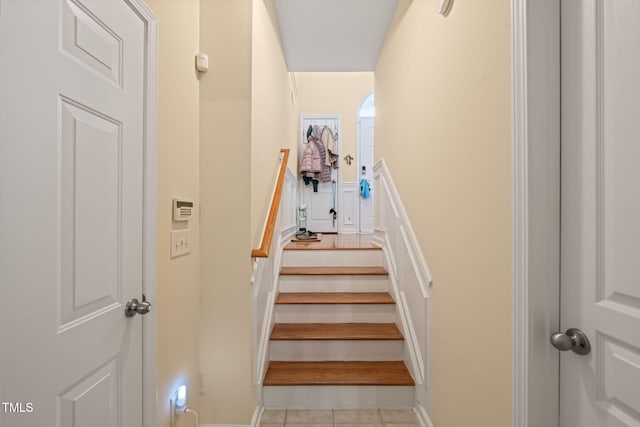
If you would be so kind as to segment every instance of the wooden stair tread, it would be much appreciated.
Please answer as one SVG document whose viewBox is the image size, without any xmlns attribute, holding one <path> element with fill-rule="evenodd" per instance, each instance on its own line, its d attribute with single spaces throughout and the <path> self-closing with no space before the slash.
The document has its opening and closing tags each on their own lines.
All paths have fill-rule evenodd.
<svg viewBox="0 0 640 427">
<path fill-rule="evenodd" d="M 277 304 L 395 304 L 395 302 L 389 293 L 383 292 L 301 292 L 283 293 L 279 293 L 275 302 Z"/>
<path fill-rule="evenodd" d="M 336 266 L 331 266 L 327 267 L 283 267 L 281 270 L 280 275 L 388 275 L 388 272 L 383 267 L 369 266 L 352 267 Z"/>
<path fill-rule="evenodd" d="M 378 361 L 374 362 L 368 361 L 295 362 L 281 362 L 271 361 L 263 382 L 265 386 L 323 385 L 379 386 L 411 386 L 415 384 L 403 361 Z"/>
<path fill-rule="evenodd" d="M 395 323 L 276 323 L 271 334 L 271 340 L 402 340 L 405 339 Z"/>
</svg>

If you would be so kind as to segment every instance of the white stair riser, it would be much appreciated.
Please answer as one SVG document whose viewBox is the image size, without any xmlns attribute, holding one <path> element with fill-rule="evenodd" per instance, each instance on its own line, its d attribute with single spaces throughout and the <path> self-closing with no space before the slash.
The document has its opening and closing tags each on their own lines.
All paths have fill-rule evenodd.
<svg viewBox="0 0 640 427">
<path fill-rule="evenodd" d="M 324 409 L 328 408 L 341 409 L 350 409 L 354 408 L 365 409 L 380 408 L 384 409 L 405 408 L 412 407 L 415 402 L 415 386 L 264 386 L 263 391 L 263 406 L 267 409 Z"/>
<path fill-rule="evenodd" d="M 280 292 L 388 292 L 388 276 L 384 275 L 358 275 L 360 276 L 348 275 L 280 275 L 279 280 Z"/>
<path fill-rule="evenodd" d="M 389 361 L 402 360 L 404 356 L 404 341 L 400 340 L 298 340 L 288 341 L 272 340 L 270 344 L 270 360 L 277 361 Z"/>
<path fill-rule="evenodd" d="M 396 321 L 395 304 L 276 304 L 275 309 L 275 321 L 278 323 L 351 323 L 355 322 L 362 323 L 392 323 Z"/>
<path fill-rule="evenodd" d="M 327 266 L 383 266 L 383 254 L 381 250 L 287 250 L 283 252 L 283 266 L 300 266 L 304 267 L 313 265 L 314 267 Z"/>
</svg>

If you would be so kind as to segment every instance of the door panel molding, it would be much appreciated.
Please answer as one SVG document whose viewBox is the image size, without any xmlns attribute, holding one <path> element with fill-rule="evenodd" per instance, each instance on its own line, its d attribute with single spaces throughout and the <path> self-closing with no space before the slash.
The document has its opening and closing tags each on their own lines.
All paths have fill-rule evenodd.
<svg viewBox="0 0 640 427">
<path fill-rule="evenodd" d="M 58 395 L 58 425 L 62 426 L 83 425 L 90 425 L 92 419 L 87 415 L 95 413 L 95 409 L 102 402 L 108 402 L 116 407 L 116 411 L 111 411 L 107 408 L 101 407 L 98 411 L 101 418 L 107 421 L 108 426 L 119 426 L 119 420 L 110 416 L 114 412 L 119 415 L 122 411 L 122 403 L 118 393 L 121 385 L 118 374 L 120 368 L 118 358 L 114 357 L 100 367 L 78 380 L 64 391 Z"/>
<path fill-rule="evenodd" d="M 59 168 L 62 172 L 58 185 L 58 192 L 61 196 L 58 228 L 60 249 L 58 289 L 59 299 L 59 331 L 66 330 L 104 313 L 117 306 L 122 297 L 122 226 L 121 222 L 122 194 L 122 123 L 80 103 L 60 95 L 58 109 L 60 113 Z M 100 248 L 91 248 L 95 241 L 101 241 Z M 99 289 L 86 286 L 90 281 L 94 287 L 97 281 Z M 82 235 L 92 236 L 81 240 Z M 86 160 L 89 166 L 82 166 Z M 89 203 L 81 203 L 89 198 Z M 101 260 L 97 264 L 95 258 Z"/>
<path fill-rule="evenodd" d="M 73 0 L 66 0 L 63 7 L 62 20 L 63 18 L 62 50 L 82 63 L 86 66 L 122 88 L 122 61 L 123 39 L 113 30 L 99 19 L 80 3 Z"/>
</svg>

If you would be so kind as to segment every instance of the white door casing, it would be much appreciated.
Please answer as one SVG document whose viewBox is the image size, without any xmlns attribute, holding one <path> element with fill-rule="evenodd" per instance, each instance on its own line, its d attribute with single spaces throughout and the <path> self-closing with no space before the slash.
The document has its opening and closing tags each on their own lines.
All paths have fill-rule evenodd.
<svg viewBox="0 0 640 427">
<path fill-rule="evenodd" d="M 513 427 L 558 427 L 558 406 L 559 360 L 558 352 L 550 345 L 549 335 L 559 329 L 560 155 L 560 0 L 511 0 L 512 55 L 513 209 L 513 400 Z"/>
<path fill-rule="evenodd" d="M 371 197 L 367 198 L 359 197 L 359 233 L 372 234 L 374 231 L 374 204 L 373 199 L 375 196 L 373 189 L 375 183 L 373 170 L 374 162 L 374 117 L 365 117 L 358 119 L 358 151 L 357 155 L 358 161 L 358 184 L 361 179 L 366 179 L 369 184 Z"/>
<path fill-rule="evenodd" d="M 571 352 L 562 353 L 560 359 L 560 426 L 565 427 L 593 427 L 640 426 L 640 245 L 640 166 L 640 129 L 637 124 L 640 117 L 640 53 L 637 48 L 640 37 L 640 2 L 627 0 L 567 0 L 562 2 L 562 168 L 561 331 L 573 327 L 582 329 L 591 340 L 592 350 L 589 355 L 579 356 Z"/>
<path fill-rule="evenodd" d="M 125 318 L 124 303 L 145 293 L 153 303 L 155 294 L 155 18 L 140 1 L 64 0 L 40 1 L 3 0 L 0 11 L 0 179 L 3 200 L 12 209 L 2 211 L 3 240 L 13 242 L 0 258 L 3 285 L 0 289 L 2 334 L 0 360 L 0 400 L 33 407 L 31 412 L 0 409 L 0 424 L 15 427 L 42 425 L 152 427 L 155 423 L 155 314 Z M 145 344 L 144 390 L 143 395 L 143 339 Z"/>
<path fill-rule="evenodd" d="M 307 228 L 313 232 L 330 233 L 334 233 L 339 232 L 339 226 L 342 216 L 339 200 L 340 198 L 340 169 L 332 169 L 332 182 L 322 183 L 318 182 L 318 191 L 314 193 L 312 184 L 305 185 L 298 174 L 300 179 L 299 184 L 301 195 L 300 199 L 307 207 Z M 336 143 L 340 152 L 341 124 L 340 116 L 334 115 L 305 115 L 301 117 L 299 158 L 298 165 L 302 155 L 307 146 L 307 138 L 306 136 L 309 125 L 318 125 L 322 129 L 325 125 L 329 127 L 337 137 Z M 335 209 L 337 213 L 335 221 L 330 209 Z"/>
</svg>

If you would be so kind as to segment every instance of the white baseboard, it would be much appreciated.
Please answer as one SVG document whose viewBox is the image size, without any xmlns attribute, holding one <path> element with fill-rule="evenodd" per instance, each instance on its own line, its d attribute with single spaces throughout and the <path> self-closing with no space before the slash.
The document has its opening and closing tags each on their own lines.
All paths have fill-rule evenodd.
<svg viewBox="0 0 640 427">
<path fill-rule="evenodd" d="M 433 423 L 432 423 L 428 414 L 426 410 L 423 405 L 417 404 L 415 406 L 415 411 L 419 422 L 422 427 L 433 427 Z"/>
<path fill-rule="evenodd" d="M 251 427 L 258 427 L 260 424 L 260 420 L 265 408 L 259 405 L 255 408 L 251 423 Z"/>
</svg>

